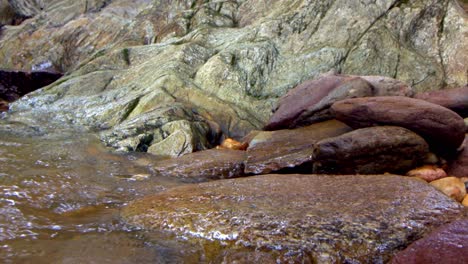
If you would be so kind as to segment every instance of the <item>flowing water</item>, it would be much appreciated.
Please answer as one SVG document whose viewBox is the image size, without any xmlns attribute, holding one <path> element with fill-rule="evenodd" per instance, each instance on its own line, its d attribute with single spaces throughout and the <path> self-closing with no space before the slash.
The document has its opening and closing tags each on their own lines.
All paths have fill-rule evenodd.
<svg viewBox="0 0 468 264">
<path fill-rule="evenodd" d="M 188 249 L 185 243 L 159 237 L 150 237 L 142 231 L 132 230 L 119 220 L 119 209 L 129 201 L 148 194 L 155 193 L 184 184 L 174 179 L 152 176 L 148 162 L 152 157 L 134 154 L 120 155 L 111 153 L 103 147 L 95 136 L 70 133 L 55 135 L 31 137 L 4 135 L 0 134 L 0 263 L 167 263 L 200 261 L 199 253 Z"/>
</svg>

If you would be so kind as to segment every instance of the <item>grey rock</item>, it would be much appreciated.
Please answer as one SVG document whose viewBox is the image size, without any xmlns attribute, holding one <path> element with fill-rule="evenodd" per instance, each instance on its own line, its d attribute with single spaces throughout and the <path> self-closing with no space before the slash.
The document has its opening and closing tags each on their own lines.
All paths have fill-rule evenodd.
<svg viewBox="0 0 468 264">
<path fill-rule="evenodd" d="M 259 176 L 216 181 L 179 187 L 132 202 L 122 210 L 122 217 L 127 223 L 151 231 L 162 231 L 210 246 L 210 256 L 215 259 L 226 250 L 232 252 L 263 252 L 271 255 L 277 262 L 334 263 L 387 263 L 393 254 L 440 225 L 461 217 L 463 207 L 422 181 L 406 177 L 390 175 L 347 176 L 303 175 L 263 175 Z"/>
</svg>

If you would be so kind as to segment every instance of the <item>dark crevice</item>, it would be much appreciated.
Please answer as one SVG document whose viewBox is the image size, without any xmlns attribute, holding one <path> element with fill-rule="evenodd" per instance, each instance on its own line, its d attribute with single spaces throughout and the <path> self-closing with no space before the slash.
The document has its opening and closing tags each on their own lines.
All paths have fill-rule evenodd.
<svg viewBox="0 0 468 264">
<path fill-rule="evenodd" d="M 137 152 L 147 152 L 148 149 L 152 142 L 154 138 L 153 134 L 149 134 L 144 136 L 140 139 L 140 141 L 135 150 Z"/>
<path fill-rule="evenodd" d="M 438 55 L 440 60 L 440 64 L 442 69 L 443 77 L 442 83 L 442 87 L 445 87 L 447 82 L 447 71 L 446 67 L 444 63 L 443 54 L 442 40 L 444 31 L 444 25 L 446 16 L 447 18 L 448 13 L 448 9 L 450 2 L 451 1 L 446 1 L 444 7 L 442 19 L 440 21 L 438 32 Z"/>
<path fill-rule="evenodd" d="M 126 106 L 125 112 L 122 116 L 121 120 L 120 118 L 120 123 L 127 119 L 128 117 L 133 111 L 137 106 L 139 104 L 140 98 L 141 97 L 138 97 L 130 102 L 127 107 Z"/>
</svg>

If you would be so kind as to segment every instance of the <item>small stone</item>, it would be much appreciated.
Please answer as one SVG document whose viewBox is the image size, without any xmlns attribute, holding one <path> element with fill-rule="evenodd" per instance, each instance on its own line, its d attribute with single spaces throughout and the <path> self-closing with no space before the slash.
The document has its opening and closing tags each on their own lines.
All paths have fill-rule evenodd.
<svg viewBox="0 0 468 264">
<path fill-rule="evenodd" d="M 227 138 L 218 146 L 215 148 L 219 149 L 223 149 L 240 150 L 246 150 L 248 147 L 248 143 L 244 142 L 242 143 L 231 138 Z"/>
<path fill-rule="evenodd" d="M 462 205 L 463 205 L 467 207 L 468 207 L 468 195 L 465 195 L 464 200 L 463 198 Z"/>
<path fill-rule="evenodd" d="M 411 170 L 406 175 L 411 176 L 420 178 L 425 180 L 428 182 L 434 181 L 448 176 L 444 170 L 433 165 L 424 165 L 424 166 Z"/>
<path fill-rule="evenodd" d="M 441 179 L 430 182 L 430 184 L 448 196 L 460 202 L 462 202 L 466 194 L 466 190 L 465 185 L 459 178 L 455 177 L 447 177 Z"/>
</svg>

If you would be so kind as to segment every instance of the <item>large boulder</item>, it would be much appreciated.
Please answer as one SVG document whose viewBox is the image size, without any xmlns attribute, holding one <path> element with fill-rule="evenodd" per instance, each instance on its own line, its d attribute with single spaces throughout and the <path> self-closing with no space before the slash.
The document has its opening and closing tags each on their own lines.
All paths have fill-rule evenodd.
<svg viewBox="0 0 468 264">
<path fill-rule="evenodd" d="M 330 109 L 331 106 L 334 102 L 348 98 L 375 96 L 412 96 L 412 89 L 408 85 L 402 82 L 391 78 L 380 76 L 358 76 L 340 75 L 332 73 L 327 73 L 314 80 L 310 80 L 300 84 L 291 90 L 279 100 L 278 107 L 264 128 L 266 130 L 273 130 L 299 127 L 309 125 L 324 120 L 333 119 L 333 114 Z"/>
<path fill-rule="evenodd" d="M 435 91 L 426 92 L 415 94 L 414 98 L 423 100 L 446 107 L 457 113 L 464 118 L 468 116 L 468 86 L 463 87 L 450 89 L 446 89 Z"/>
<path fill-rule="evenodd" d="M 449 264 L 468 263 L 468 219 L 463 219 L 445 225 L 432 232 L 428 235 L 412 244 L 404 250 L 395 255 L 391 262 L 393 264 L 414 264 L 418 263 L 433 264 L 438 264 L 440 263 Z"/>
<path fill-rule="evenodd" d="M 312 157 L 314 173 L 347 174 L 377 174 L 387 172 L 401 173 L 407 171 L 421 163 L 429 151 L 428 145 L 423 138 L 411 131 L 400 127 L 382 126 L 380 127 L 372 127 L 359 129 L 339 136 L 322 140 L 315 144 Z"/>
<path fill-rule="evenodd" d="M 435 150 L 442 153 L 453 153 L 463 142 L 465 135 L 465 125 L 463 119 L 456 113 L 444 107 L 421 100 L 398 96 L 387 96 L 385 97 L 357 98 L 340 101 L 332 105 L 333 110 L 337 119 L 355 128 L 359 128 L 380 125 L 388 125 L 404 127 L 413 131 L 422 136 L 430 145 Z"/>
<path fill-rule="evenodd" d="M 267 253 L 278 262 L 317 263 L 385 263 L 399 250 L 438 226 L 460 217 L 463 207 L 422 181 L 407 177 L 388 175 L 347 176 L 315 175 L 263 175 L 251 177 L 217 181 L 174 188 L 168 191 L 132 202 L 121 211 L 123 219 L 129 224 L 151 231 L 164 231 L 191 241 L 198 241 L 206 246 L 212 258 L 217 258 L 226 248 L 232 252 L 260 252 Z"/>
<path fill-rule="evenodd" d="M 249 142 L 249 146 L 247 150 L 247 159 L 245 163 L 245 172 L 248 174 L 264 174 L 279 170 L 292 168 L 297 169 L 306 169 L 310 173 L 312 150 L 313 146 L 316 142 L 325 138 L 338 136 L 347 132 L 352 131 L 350 127 L 336 120 L 327 121 L 300 128 L 289 130 L 265 131 L 260 132 Z M 300 168 L 301 166 L 306 168 Z"/>
<path fill-rule="evenodd" d="M 152 163 L 151 168 L 156 174 L 168 177 L 176 177 L 191 182 L 198 182 L 212 180 L 232 178 L 244 176 L 244 162 L 246 158 L 246 151 L 219 149 L 211 149 L 203 151 L 187 154 L 178 158 L 159 160 Z"/>
</svg>

